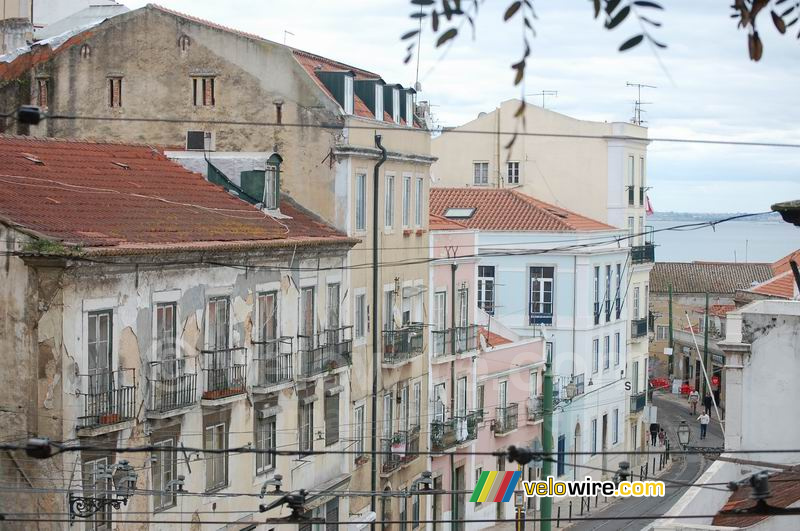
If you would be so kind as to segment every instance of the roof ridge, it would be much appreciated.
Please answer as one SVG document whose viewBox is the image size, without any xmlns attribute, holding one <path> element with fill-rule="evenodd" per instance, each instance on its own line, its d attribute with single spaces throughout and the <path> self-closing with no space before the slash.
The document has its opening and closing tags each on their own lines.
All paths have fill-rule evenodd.
<svg viewBox="0 0 800 531">
<path fill-rule="evenodd" d="M 116 140 L 102 140 L 91 138 L 76 138 L 58 137 L 36 136 L 18 135 L 14 134 L 0 133 L 0 139 L 21 140 L 30 141 L 74 143 L 100 145 L 111 145 L 131 147 L 145 147 L 150 148 L 161 153 L 161 146 L 154 144 Z M 169 149 L 169 146 L 163 146 L 164 149 Z"/>
<path fill-rule="evenodd" d="M 229 32 L 235 34 L 248 38 L 280 45 L 281 44 L 258 35 L 220 24 L 208 20 L 175 10 L 165 7 L 155 3 L 149 3 L 143 7 L 155 9 L 165 13 L 180 17 L 190 21 L 205 25 L 211 28 Z"/>
<path fill-rule="evenodd" d="M 378 78 L 383 78 L 379 74 L 362 68 L 347 64 L 337 60 L 328 58 L 315 53 L 288 46 L 287 47 L 294 53 L 304 55 L 310 58 L 317 59 L 332 63 L 347 69 L 351 69 Z"/>
<path fill-rule="evenodd" d="M 547 211 L 549 215 L 552 215 L 562 220 L 566 224 L 574 228 L 567 220 L 549 211 L 548 208 L 553 208 L 569 215 L 592 221 L 606 225 L 610 228 L 616 229 L 616 227 L 611 226 L 606 223 L 598 221 L 590 217 L 557 205 L 552 204 L 535 197 L 525 194 L 515 189 L 509 189 L 510 192 L 522 198 L 526 201 L 533 204 L 539 208 L 542 208 Z"/>
<path fill-rule="evenodd" d="M 537 209 L 555 222 L 572 230 L 577 230 L 575 226 L 567 222 L 567 220 L 550 211 L 547 207 L 550 204 L 542 202 L 542 205 L 537 204 L 535 199 L 512 189 L 507 191 L 514 197 L 529 206 Z"/>
</svg>

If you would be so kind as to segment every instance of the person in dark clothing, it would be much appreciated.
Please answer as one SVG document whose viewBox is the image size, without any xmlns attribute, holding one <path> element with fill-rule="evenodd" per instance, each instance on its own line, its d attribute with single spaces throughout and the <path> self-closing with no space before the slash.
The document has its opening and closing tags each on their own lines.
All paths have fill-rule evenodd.
<svg viewBox="0 0 800 531">
<path fill-rule="evenodd" d="M 709 394 L 705 394 L 703 404 L 704 402 L 705 413 L 709 415 L 711 414 L 711 410 L 713 406 L 713 403 L 712 398 Z"/>
<path fill-rule="evenodd" d="M 657 445 L 658 438 L 658 434 L 660 430 L 660 425 L 657 423 L 651 423 L 650 425 L 651 443 L 652 447 Z"/>
</svg>

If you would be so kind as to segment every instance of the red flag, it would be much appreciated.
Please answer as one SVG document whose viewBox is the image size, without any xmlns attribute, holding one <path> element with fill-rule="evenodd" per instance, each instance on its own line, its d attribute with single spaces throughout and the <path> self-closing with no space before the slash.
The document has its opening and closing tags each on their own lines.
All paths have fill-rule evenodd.
<svg viewBox="0 0 800 531">
<path fill-rule="evenodd" d="M 649 196 L 646 196 L 646 214 L 648 215 L 652 215 L 654 212 L 650 201 Z"/>
</svg>

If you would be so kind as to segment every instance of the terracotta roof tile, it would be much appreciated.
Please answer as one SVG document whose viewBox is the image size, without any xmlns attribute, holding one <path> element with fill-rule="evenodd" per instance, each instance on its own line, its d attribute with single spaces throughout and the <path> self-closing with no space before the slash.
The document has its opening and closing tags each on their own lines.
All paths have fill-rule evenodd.
<svg viewBox="0 0 800 531">
<path fill-rule="evenodd" d="M 772 267 L 775 275 L 791 270 L 790 262 L 793 258 L 796 262 L 800 262 L 800 250 L 796 250 L 772 264 Z"/>
<path fill-rule="evenodd" d="M 350 241 L 345 235 L 328 226 L 288 198 L 281 201 L 281 211 L 292 218 L 276 220 L 167 158 L 155 148 L 143 145 L 0 136 L 0 179 L 4 192 L 0 197 L 0 219 L 46 237 L 87 248 L 114 247 L 121 249 L 231 246 L 237 243 L 270 242 L 274 245 L 283 240 L 289 246 L 295 241 Z"/>
<path fill-rule="evenodd" d="M 786 299 L 793 299 L 795 292 L 795 283 L 792 271 L 788 270 L 774 277 L 751 288 L 747 291 L 764 295 Z"/>
<path fill-rule="evenodd" d="M 431 214 L 429 217 L 429 224 L 430 230 L 458 230 L 467 228 L 467 226 L 454 220 L 449 219 L 441 216 Z"/>
<path fill-rule="evenodd" d="M 215 23 L 211 21 L 170 9 L 157 4 L 150 3 L 145 7 L 155 9 L 165 13 L 185 19 L 205 26 L 241 36 L 247 38 L 261 41 L 272 42 L 258 35 L 242 31 Z"/>
<path fill-rule="evenodd" d="M 772 277 L 772 270 L 770 264 L 760 263 L 731 263 L 693 262 L 689 263 L 677 262 L 656 262 L 650 274 L 650 291 L 657 293 L 668 293 L 670 283 L 674 293 L 707 293 L 734 294 L 738 290 L 748 290 L 755 283 L 764 282 Z"/>
<path fill-rule="evenodd" d="M 512 341 L 498 334 L 491 332 L 483 327 L 479 327 L 479 334 L 485 338 L 487 345 L 491 346 L 491 347 L 512 343 Z"/>
<path fill-rule="evenodd" d="M 513 190 L 489 188 L 431 188 L 430 213 L 442 217 L 449 208 L 476 208 L 474 215 L 467 219 L 459 218 L 459 222 L 470 228 L 491 231 L 546 231 L 550 232 L 577 231 L 618 230 L 611 226 L 564 209 L 541 201 Z"/>
<path fill-rule="evenodd" d="M 773 507 L 786 508 L 795 504 L 800 500 L 800 467 L 796 466 L 792 469 L 783 471 L 770 477 L 770 484 L 771 495 L 767 500 L 768 504 Z M 713 517 L 712 525 L 734 528 L 745 528 L 755 525 L 771 516 L 764 514 L 739 515 L 737 514 L 718 514 Z M 751 488 L 743 487 L 733 491 L 722 510 L 738 510 L 754 508 L 757 500 L 751 499 Z M 789 518 L 780 516 L 776 518 Z"/>
</svg>

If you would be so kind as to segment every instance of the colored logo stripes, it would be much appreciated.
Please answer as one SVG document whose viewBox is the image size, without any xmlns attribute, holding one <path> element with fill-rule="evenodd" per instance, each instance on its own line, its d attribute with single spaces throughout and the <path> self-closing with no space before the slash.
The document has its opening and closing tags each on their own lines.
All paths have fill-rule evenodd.
<svg viewBox="0 0 800 531">
<path fill-rule="evenodd" d="M 519 471 L 498 472 L 494 471 L 484 471 L 481 475 L 470 499 L 471 503 L 496 502 L 510 502 L 521 475 Z"/>
</svg>

